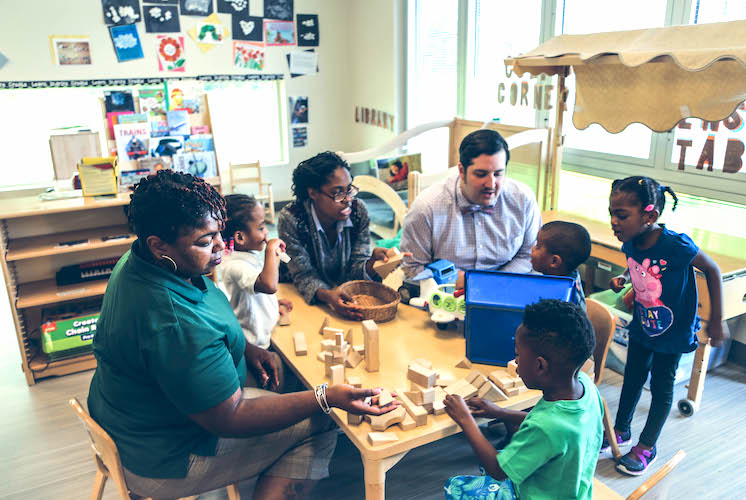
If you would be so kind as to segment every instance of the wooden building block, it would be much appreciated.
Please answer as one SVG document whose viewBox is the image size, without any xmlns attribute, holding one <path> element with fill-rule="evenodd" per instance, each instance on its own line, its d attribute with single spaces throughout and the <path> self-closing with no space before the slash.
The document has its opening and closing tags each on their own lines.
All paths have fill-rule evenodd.
<svg viewBox="0 0 746 500">
<path fill-rule="evenodd" d="M 291 319 L 290 312 L 284 304 L 279 306 L 280 315 L 278 321 L 278 326 L 287 326 L 291 324 Z"/>
<path fill-rule="evenodd" d="M 415 390 L 413 391 L 407 391 L 403 393 L 416 405 L 421 405 L 424 403 L 423 399 L 423 395 L 421 391 Z"/>
<path fill-rule="evenodd" d="M 435 386 L 446 387 L 456 382 L 457 380 L 453 374 L 440 372 L 439 371 Z"/>
<path fill-rule="evenodd" d="M 521 389 L 520 388 L 512 387 L 514 388 L 507 389 L 505 392 L 505 393 L 508 397 L 512 397 L 516 396 L 521 393 Z"/>
<path fill-rule="evenodd" d="M 340 332 L 335 332 L 335 336 L 334 341 L 335 339 L 335 345 L 340 346 L 341 346 L 346 343 L 345 342 L 344 337 L 344 332 L 342 331 L 338 331 Z"/>
<path fill-rule="evenodd" d="M 396 434 L 391 432 L 369 432 L 368 437 L 369 444 L 374 446 L 388 443 L 398 441 L 398 438 Z"/>
<path fill-rule="evenodd" d="M 467 385 L 469 385 L 469 383 L 464 379 L 460 379 L 454 383 L 449 386 L 445 387 L 444 390 L 447 394 L 454 394 L 458 393 L 459 390 L 463 388 Z"/>
<path fill-rule="evenodd" d="M 439 415 L 445 413 L 445 409 L 444 400 L 447 395 L 443 388 L 439 387 L 435 387 L 435 398 L 433 402 L 433 415 Z"/>
<path fill-rule="evenodd" d="M 511 379 L 513 383 L 514 388 L 515 387 L 521 387 L 526 385 L 520 377 L 514 377 Z"/>
<path fill-rule="evenodd" d="M 516 377 L 518 376 L 517 371 L 517 364 L 515 360 L 513 360 L 508 363 L 507 368 L 508 374 L 512 377 Z"/>
<path fill-rule="evenodd" d="M 330 368 L 331 374 L 331 385 L 333 386 L 337 385 L 344 384 L 345 376 L 345 369 L 344 365 L 338 364 L 340 365 L 334 365 Z"/>
<path fill-rule="evenodd" d="M 485 399 L 492 402 L 503 401 L 509 398 L 496 386 L 490 381 L 487 381 L 479 390 L 477 396 Z"/>
<path fill-rule="evenodd" d="M 354 340 L 353 329 L 351 328 L 349 328 L 346 335 L 344 340 L 349 344 L 352 346 L 354 344 Z"/>
<path fill-rule="evenodd" d="M 319 335 L 323 335 L 324 333 L 324 328 L 328 327 L 330 324 L 331 320 L 329 315 L 326 315 L 319 329 Z"/>
<path fill-rule="evenodd" d="M 398 398 L 407 412 L 415 421 L 418 427 L 427 424 L 427 411 L 420 406 L 415 404 L 406 396 L 405 391 L 397 389 Z"/>
<path fill-rule="evenodd" d="M 383 389 L 379 394 L 379 406 L 381 407 L 386 406 L 390 404 L 394 401 L 394 399 L 389 391 L 385 389 Z"/>
<path fill-rule="evenodd" d="M 407 431 L 416 428 L 416 423 L 412 416 L 407 413 L 406 414 L 403 420 L 399 424 L 400 428 L 405 431 Z"/>
<path fill-rule="evenodd" d="M 329 351 L 324 352 L 325 374 L 327 377 L 331 377 L 331 367 L 338 363 L 334 363 L 333 353 Z"/>
<path fill-rule="evenodd" d="M 358 364 L 362 361 L 363 357 L 356 351 L 351 349 L 347 352 L 347 356 L 345 362 L 346 367 L 351 368 L 356 368 Z"/>
<path fill-rule="evenodd" d="M 326 361 L 325 360 L 325 355 L 324 351 L 320 351 L 322 352 L 317 353 L 317 359 L 322 362 Z"/>
<path fill-rule="evenodd" d="M 400 255 L 401 253 L 397 247 L 391 247 L 386 252 L 388 257 L 393 257 L 397 255 Z"/>
<path fill-rule="evenodd" d="M 359 376 L 350 376 L 348 377 L 347 378 L 347 384 L 352 386 L 356 388 L 362 388 L 362 384 Z"/>
<path fill-rule="evenodd" d="M 468 383 L 472 383 L 480 374 L 479 370 L 474 369 L 465 377 L 464 378 Z"/>
<path fill-rule="evenodd" d="M 492 382 L 499 388 L 503 390 L 507 390 L 515 386 L 513 379 L 507 375 L 504 371 L 496 371 L 491 373 L 489 377 Z"/>
<path fill-rule="evenodd" d="M 347 420 L 348 424 L 354 425 L 358 425 L 362 423 L 363 419 L 363 415 L 357 415 L 347 412 Z"/>
<path fill-rule="evenodd" d="M 364 320 L 362 323 L 364 337 L 366 368 L 367 372 L 377 372 L 380 368 L 380 361 L 379 328 L 373 320 Z"/>
<path fill-rule="evenodd" d="M 390 256 L 386 262 L 381 261 L 377 261 L 373 264 L 373 268 L 376 273 L 384 279 L 400 265 L 403 259 L 403 255 L 399 254 L 398 255 Z"/>
<path fill-rule="evenodd" d="M 471 385 L 472 384 L 468 384 L 462 388 L 454 394 L 461 396 L 465 400 L 478 394 L 478 389 Z"/>
<path fill-rule="evenodd" d="M 328 327 L 324 327 L 322 330 L 322 336 L 323 334 L 325 340 L 330 340 L 334 341 L 337 333 L 344 333 L 343 330 L 336 328 Z"/>
<path fill-rule="evenodd" d="M 423 404 L 428 404 L 433 402 L 435 398 L 435 389 L 433 388 L 430 388 L 426 389 L 421 389 L 420 391 L 422 395 Z"/>
<path fill-rule="evenodd" d="M 396 408 L 384 414 L 376 416 L 371 415 L 370 420 L 371 428 L 375 431 L 385 431 L 387 428 L 404 420 L 404 418 L 407 412 L 403 406 L 397 406 Z"/>
<path fill-rule="evenodd" d="M 416 358 L 418 359 L 411 360 L 408 365 L 409 366 L 413 365 L 414 364 L 419 364 L 419 365 L 429 369 L 432 369 L 432 363 L 430 360 L 423 358 Z"/>
<path fill-rule="evenodd" d="M 329 339 L 325 339 L 320 342 L 322 351 L 332 351 L 332 347 L 335 345 L 333 340 Z"/>
<path fill-rule="evenodd" d="M 472 383 L 472 385 L 479 389 L 483 386 L 483 384 L 487 383 L 489 382 L 487 378 L 484 375 L 480 374 Z"/>
<path fill-rule="evenodd" d="M 341 344 L 337 344 L 335 339 L 335 343 L 332 345 L 330 350 L 333 352 L 338 353 L 346 351 L 349 345 L 342 339 L 342 343 Z"/>
<path fill-rule="evenodd" d="M 307 348 L 305 334 L 302 332 L 295 332 L 293 336 L 295 351 L 296 356 L 303 356 L 307 355 Z"/>
<path fill-rule="evenodd" d="M 416 364 L 408 367 L 407 378 L 411 381 L 425 388 L 429 388 L 434 387 L 437 376 L 437 372 Z"/>
<path fill-rule="evenodd" d="M 354 345 L 353 348 L 359 354 L 364 357 L 365 355 L 365 348 L 364 344 L 360 344 L 362 345 Z"/>
<path fill-rule="evenodd" d="M 472 364 L 470 360 L 469 359 L 465 357 L 456 365 L 456 367 L 461 368 L 470 369 L 472 368 Z"/>
</svg>

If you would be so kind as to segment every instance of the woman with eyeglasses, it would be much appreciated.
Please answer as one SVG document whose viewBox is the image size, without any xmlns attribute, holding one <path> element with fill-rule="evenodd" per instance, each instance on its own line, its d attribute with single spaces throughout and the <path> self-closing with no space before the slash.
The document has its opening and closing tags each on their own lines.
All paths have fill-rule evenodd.
<svg viewBox="0 0 746 500">
<path fill-rule="evenodd" d="M 338 314 L 349 319 L 362 320 L 360 309 L 349 295 L 339 290 L 337 286 L 348 281 L 365 279 L 380 281 L 380 277 L 373 271 L 373 263 L 378 260 L 387 261 L 386 250 L 382 248 L 374 248 L 371 255 L 370 244 L 369 219 L 365 204 L 356 198 L 359 191 L 353 184 L 348 164 L 336 154 L 326 151 L 302 162 L 293 171 L 293 190 L 296 200 L 283 208 L 278 217 L 278 235 L 286 244 L 286 252 L 292 259 L 283 270 L 283 279 L 288 275 L 308 304 L 327 303 Z"/>
</svg>

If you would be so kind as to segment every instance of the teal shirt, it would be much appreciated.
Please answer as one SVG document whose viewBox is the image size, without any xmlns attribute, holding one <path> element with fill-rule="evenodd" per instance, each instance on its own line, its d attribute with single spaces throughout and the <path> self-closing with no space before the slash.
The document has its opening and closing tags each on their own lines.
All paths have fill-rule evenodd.
<svg viewBox="0 0 746 500">
<path fill-rule="evenodd" d="M 578 377 L 585 389 L 582 399 L 574 400 L 547 401 L 542 398 L 529 413 L 507 447 L 498 454 L 498 463 L 514 484 L 517 498 L 536 500 L 545 499 L 561 500 L 566 499 L 591 499 L 594 474 L 602 441 L 603 432 L 602 428 L 603 408 L 600 395 L 594 384 L 586 374 L 581 372 Z"/>
<path fill-rule="evenodd" d="M 246 375 L 245 342 L 242 330 L 225 295 L 209 279 L 201 278 L 200 286 L 196 287 L 140 257 L 137 240 L 115 267 L 106 290 L 93 348 L 98 365 L 90 386 L 88 405 L 90 414 L 112 437 L 118 448 L 123 466 L 137 475 L 154 478 L 181 478 L 186 477 L 190 454 L 214 456 L 217 438 L 186 416 L 212 408 L 229 397 L 244 384 Z"/>
</svg>

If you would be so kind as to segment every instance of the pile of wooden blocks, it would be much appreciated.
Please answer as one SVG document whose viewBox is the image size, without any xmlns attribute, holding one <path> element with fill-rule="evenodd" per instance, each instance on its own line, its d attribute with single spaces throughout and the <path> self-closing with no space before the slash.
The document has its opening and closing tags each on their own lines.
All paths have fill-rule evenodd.
<svg viewBox="0 0 746 500">
<path fill-rule="evenodd" d="M 490 380 L 496 384 L 508 397 L 512 397 L 528 390 L 522 380 L 517 373 L 517 365 L 514 359 L 507 364 L 507 374 L 501 370 L 493 371 L 489 376 Z"/>
</svg>

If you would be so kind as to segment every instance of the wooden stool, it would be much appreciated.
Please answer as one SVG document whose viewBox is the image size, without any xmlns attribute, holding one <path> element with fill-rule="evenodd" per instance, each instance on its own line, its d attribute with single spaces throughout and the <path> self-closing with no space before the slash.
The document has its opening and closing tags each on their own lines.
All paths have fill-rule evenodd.
<svg viewBox="0 0 746 500">
<path fill-rule="evenodd" d="M 117 447 L 106 431 L 98 425 L 80 404 L 76 397 L 68 401 L 82 422 L 88 433 L 91 444 L 91 448 L 96 466 L 96 475 L 91 500 L 102 500 L 105 484 L 109 477 L 113 480 L 122 500 L 134 500 L 141 497 L 132 497 L 126 485 L 123 469 Z M 230 500 L 240 500 L 240 497 L 237 484 L 233 484 L 226 487 Z"/>
</svg>

